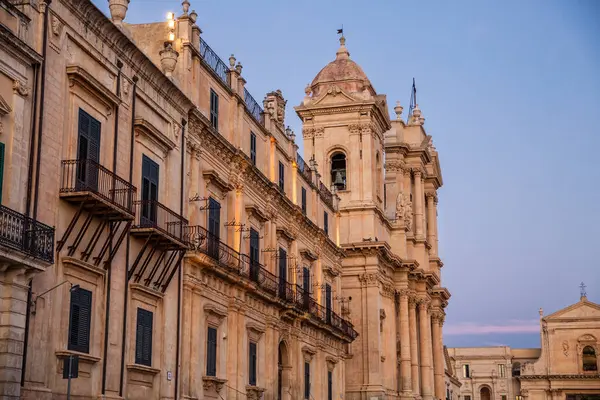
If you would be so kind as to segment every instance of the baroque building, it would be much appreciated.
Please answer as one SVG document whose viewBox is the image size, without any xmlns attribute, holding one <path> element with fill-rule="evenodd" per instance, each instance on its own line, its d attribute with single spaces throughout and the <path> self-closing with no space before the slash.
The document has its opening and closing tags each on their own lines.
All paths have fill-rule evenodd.
<svg viewBox="0 0 600 400">
<path fill-rule="evenodd" d="M 0 399 L 57 399 L 69 393 L 77 399 L 326 399 L 443 398 L 452 379 L 442 344 L 442 326 L 449 293 L 442 287 L 437 246 L 437 190 L 442 184 L 438 154 L 424 129 L 422 113 L 416 105 L 405 124 L 399 104 L 391 121 L 385 96 L 377 93 L 360 67 L 350 59 L 343 36 L 335 59 L 314 78 L 296 112 L 303 122 L 304 158 L 299 154 L 295 133 L 285 125 L 286 100 L 279 89 L 268 93 L 261 104 L 246 90 L 240 62 L 232 55 L 225 63 L 204 40 L 188 0 L 164 22 L 134 25 L 125 22 L 129 0 L 109 0 L 110 19 L 89 0 L 0 1 L 0 52 L 1 193 L 0 292 L 3 323 L 0 328 Z M 70 381 L 63 378 L 70 362 L 76 361 L 78 376 Z"/>
<path fill-rule="evenodd" d="M 580 301 L 568 307 L 546 316 L 540 311 L 540 331 L 541 347 L 527 349 L 511 348 L 507 346 L 494 347 L 448 348 L 452 366 L 462 384 L 459 398 L 466 400 L 600 400 L 600 305 L 589 301 L 583 293 Z"/>
</svg>

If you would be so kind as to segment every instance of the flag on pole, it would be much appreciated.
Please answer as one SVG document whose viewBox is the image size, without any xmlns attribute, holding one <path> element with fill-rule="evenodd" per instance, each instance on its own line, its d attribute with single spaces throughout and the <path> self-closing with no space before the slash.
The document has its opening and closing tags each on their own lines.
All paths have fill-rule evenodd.
<svg viewBox="0 0 600 400">
<path fill-rule="evenodd" d="M 338 34 L 342 34 L 343 36 L 343 26 L 342 28 L 337 30 L 337 32 Z"/>
</svg>

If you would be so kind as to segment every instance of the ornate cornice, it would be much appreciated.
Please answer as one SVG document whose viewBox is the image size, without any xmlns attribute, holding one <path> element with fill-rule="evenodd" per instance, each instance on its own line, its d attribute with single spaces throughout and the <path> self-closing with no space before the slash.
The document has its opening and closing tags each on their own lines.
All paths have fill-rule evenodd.
<svg viewBox="0 0 600 400">
<path fill-rule="evenodd" d="M 600 374 L 557 374 L 553 375 L 522 375 L 517 377 L 517 379 L 522 380 L 577 380 L 581 379 L 586 380 L 600 379 Z"/>
<path fill-rule="evenodd" d="M 91 2 L 82 2 L 78 0 L 64 0 L 60 2 L 85 26 L 89 41 L 90 33 L 97 36 L 98 42 L 105 43 L 104 47 L 109 49 L 116 54 L 115 59 L 120 59 L 133 70 L 161 97 L 167 100 L 172 107 L 182 114 L 187 114 L 190 109 L 194 108 L 194 104 L 176 84 L 167 77 L 163 73 L 133 41 L 116 26 Z"/>
</svg>

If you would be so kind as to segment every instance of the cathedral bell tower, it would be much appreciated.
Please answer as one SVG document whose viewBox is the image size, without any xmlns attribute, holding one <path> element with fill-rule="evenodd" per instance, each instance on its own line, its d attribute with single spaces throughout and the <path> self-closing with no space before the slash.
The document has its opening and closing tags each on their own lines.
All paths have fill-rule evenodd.
<svg viewBox="0 0 600 400">
<path fill-rule="evenodd" d="M 384 210 L 384 191 L 383 176 L 384 133 L 391 128 L 385 95 L 378 95 L 360 66 L 351 59 L 342 35 L 335 60 L 326 65 L 306 88 L 304 100 L 295 110 L 303 122 L 304 158 L 314 160 L 325 184 L 340 197 L 342 242 L 349 242 L 369 236 L 375 239 L 380 229 L 376 225 L 376 218 L 368 218 L 368 214 L 373 215 L 376 209 Z M 349 227 L 351 223 L 360 223 L 362 230 L 352 230 L 357 237 L 353 237 Z M 361 211 L 358 220 L 348 214 L 351 210 Z"/>
</svg>

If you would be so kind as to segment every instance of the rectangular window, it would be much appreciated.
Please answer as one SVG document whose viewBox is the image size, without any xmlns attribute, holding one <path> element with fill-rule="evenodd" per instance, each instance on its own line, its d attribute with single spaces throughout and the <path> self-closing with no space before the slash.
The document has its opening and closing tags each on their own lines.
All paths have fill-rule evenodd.
<svg viewBox="0 0 600 400">
<path fill-rule="evenodd" d="M 152 352 L 153 315 L 152 311 L 145 310 L 138 307 L 137 312 L 136 346 L 135 363 L 148 366 L 151 366 Z"/>
<path fill-rule="evenodd" d="M 210 121 L 212 126 L 218 131 L 218 122 L 219 98 L 215 91 L 212 88 L 210 91 Z"/>
<path fill-rule="evenodd" d="M 221 207 L 219 202 L 210 197 L 208 203 L 208 234 L 207 249 L 208 255 L 216 259 L 220 258 L 219 257 L 220 226 L 220 211 Z"/>
<path fill-rule="evenodd" d="M 328 400 L 333 400 L 333 380 L 332 371 L 328 371 L 327 386 L 327 396 Z"/>
<path fill-rule="evenodd" d="M 303 294 L 303 300 L 304 306 L 307 310 L 309 306 L 310 294 L 311 290 L 310 283 L 310 269 L 307 267 L 303 267 L 302 284 L 304 293 Z"/>
<path fill-rule="evenodd" d="M 89 354 L 90 331 L 92 296 L 92 292 L 81 288 L 71 291 L 70 298 L 71 296 L 69 327 L 68 349 L 71 350 Z"/>
<path fill-rule="evenodd" d="M 310 363 L 306 362 L 304 364 L 304 399 L 310 399 L 310 385 L 311 387 L 310 378 Z"/>
<path fill-rule="evenodd" d="M 279 162 L 279 183 L 278 181 L 280 191 L 284 192 L 285 172 L 283 163 L 280 160 Z"/>
<path fill-rule="evenodd" d="M 287 279 L 287 252 L 283 249 L 279 247 L 279 252 L 278 256 L 279 260 L 279 295 L 281 299 L 286 299 Z"/>
<path fill-rule="evenodd" d="M 259 246 L 259 235 L 257 231 L 252 228 L 250 230 L 250 255 L 249 253 L 250 261 L 250 279 L 258 283 L 260 265 L 259 264 L 259 257 L 260 253 Z"/>
<path fill-rule="evenodd" d="M 326 321 L 329 325 L 331 323 L 332 311 L 332 292 L 330 284 L 326 283 L 325 288 L 325 295 L 326 315 Z"/>
<path fill-rule="evenodd" d="M 249 342 L 249 386 L 256 386 L 257 364 L 257 344 L 253 342 Z"/>
<path fill-rule="evenodd" d="M 97 190 L 98 186 L 98 169 L 100 146 L 101 123 L 83 110 L 79 108 L 78 125 L 78 135 L 77 154 L 78 162 L 76 174 L 77 178 L 77 184 L 78 188 L 83 189 Z"/>
<path fill-rule="evenodd" d="M 327 212 L 324 212 L 324 228 L 323 228 L 326 235 L 328 235 L 329 231 L 328 219 L 328 215 Z"/>
<path fill-rule="evenodd" d="M 216 377 L 216 369 L 217 347 L 217 329 L 209 326 L 207 334 L 207 373 L 206 371 L 207 376 L 211 376 Z"/>
<path fill-rule="evenodd" d="M 468 378 L 470 378 L 470 368 L 468 364 L 464 364 L 463 367 L 463 377 Z"/>
<path fill-rule="evenodd" d="M 301 204 L 302 212 L 305 216 L 307 212 L 307 195 L 306 190 L 303 186 L 301 189 Z"/>
<path fill-rule="evenodd" d="M 507 396 L 505 395 L 501 395 L 501 400 L 507 400 Z"/>
<path fill-rule="evenodd" d="M 154 226 L 157 222 L 157 209 L 159 176 L 159 165 L 155 162 L 145 155 L 143 155 L 142 162 L 142 209 L 141 222 L 142 226 Z"/>
<path fill-rule="evenodd" d="M 3 179 L 4 166 L 5 152 L 5 145 L 4 143 L 0 143 L 0 205 L 2 200 Z"/>
<path fill-rule="evenodd" d="M 469 395 L 465 395 L 464 398 L 464 400 L 471 400 L 471 396 Z"/>
<path fill-rule="evenodd" d="M 506 376 L 505 365 L 501 364 L 498 365 L 499 376 L 503 378 Z M 503 400 L 505 400 L 504 398 Z"/>
<path fill-rule="evenodd" d="M 255 133 L 251 132 L 250 135 L 250 157 L 253 164 L 254 165 L 256 165 L 256 137 Z"/>
</svg>

